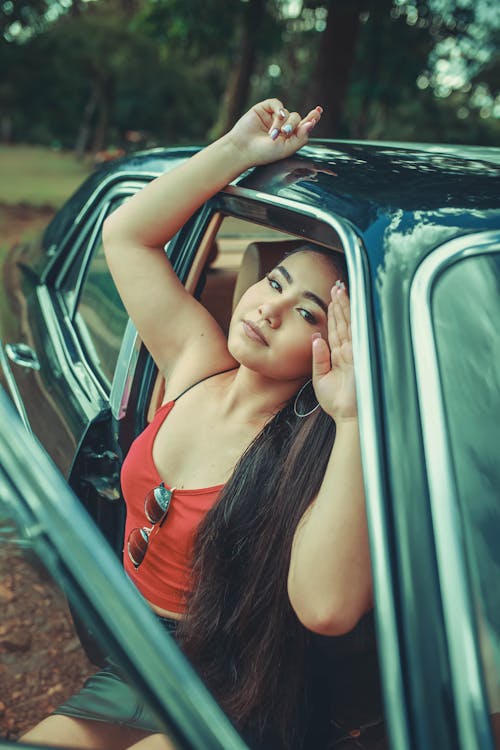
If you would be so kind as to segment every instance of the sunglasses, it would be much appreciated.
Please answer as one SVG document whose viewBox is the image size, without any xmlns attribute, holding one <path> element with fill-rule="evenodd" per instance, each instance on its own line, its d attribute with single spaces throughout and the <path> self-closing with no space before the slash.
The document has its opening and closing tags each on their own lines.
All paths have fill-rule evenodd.
<svg viewBox="0 0 500 750">
<path fill-rule="evenodd" d="M 143 563 L 148 547 L 151 533 L 155 527 L 160 528 L 168 513 L 172 496 L 175 488 L 167 489 L 163 483 L 148 492 L 145 499 L 144 505 L 144 509 L 147 520 L 152 524 L 149 528 L 145 526 L 132 529 L 128 537 L 127 544 L 128 557 L 136 569 Z"/>
</svg>

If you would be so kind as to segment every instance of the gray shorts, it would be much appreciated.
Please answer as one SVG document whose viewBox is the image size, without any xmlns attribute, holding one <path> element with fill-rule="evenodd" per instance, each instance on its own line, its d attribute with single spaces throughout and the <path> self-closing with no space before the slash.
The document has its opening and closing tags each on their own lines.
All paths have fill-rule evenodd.
<svg viewBox="0 0 500 750">
<path fill-rule="evenodd" d="M 119 667 L 110 659 L 106 659 L 103 668 L 86 680 L 81 690 L 56 709 L 53 713 L 77 718 L 121 725 L 153 733 L 164 731 L 153 712 L 131 685 L 126 682 Z M 159 617 L 159 621 L 171 634 L 175 633 L 177 621 Z"/>
</svg>

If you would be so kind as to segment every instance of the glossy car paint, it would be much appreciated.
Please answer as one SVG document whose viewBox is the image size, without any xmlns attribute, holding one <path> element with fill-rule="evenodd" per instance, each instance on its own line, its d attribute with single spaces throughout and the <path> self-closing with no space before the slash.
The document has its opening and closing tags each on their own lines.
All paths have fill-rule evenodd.
<svg viewBox="0 0 500 750">
<path fill-rule="evenodd" d="M 90 622 L 110 655 L 124 669 L 146 700 L 157 713 L 165 728 L 179 743 L 179 747 L 201 750 L 247 750 L 245 745 L 175 645 L 132 585 L 99 531 L 91 521 L 51 460 L 24 427 L 5 393 L 0 389 L 0 424 L 10 426 L 0 432 L 0 517 L 7 517 L 16 522 L 17 532 L 24 543 L 45 565 L 55 581 L 59 583 L 82 620 Z"/>
<path fill-rule="evenodd" d="M 367 491 L 379 484 L 384 498 L 372 496 L 369 510 L 372 532 L 380 526 L 382 539 L 372 544 L 375 572 L 379 640 L 391 717 L 394 747 L 459 747 L 449 664 L 448 644 L 446 640 L 433 536 L 417 390 L 414 371 L 409 310 L 409 294 L 414 274 L 425 257 L 446 240 L 500 227 L 499 166 L 457 153 L 431 154 L 395 149 L 386 146 L 362 147 L 351 143 L 331 151 L 326 160 L 316 161 L 314 149 L 304 149 L 288 172 L 278 174 L 275 164 L 245 180 L 245 187 L 268 191 L 271 184 L 273 194 L 286 199 L 300 198 L 312 208 L 348 219 L 362 242 L 366 296 L 364 302 L 372 343 L 369 362 L 379 364 L 372 382 L 375 418 L 373 439 L 380 441 L 378 482 L 367 482 Z M 399 669 L 394 662 L 394 645 L 384 648 L 386 629 L 392 642 L 393 612 L 398 611 Z M 469 720 L 477 724 L 473 732 L 485 738 L 489 730 L 471 713 Z M 385 594 L 392 600 L 385 608 Z M 362 301 L 351 294 L 354 304 Z M 328 182 L 329 190 L 320 190 Z"/>
<path fill-rule="evenodd" d="M 500 226 L 500 151 L 465 148 L 331 142 L 307 146 L 290 160 L 252 170 L 198 211 L 169 246 L 169 254 L 181 279 L 186 279 L 194 251 L 215 210 L 328 244 L 344 244 L 350 275 L 359 407 L 376 602 L 376 611 L 388 726 L 394 750 L 434 748 L 469 750 L 469 737 L 475 737 L 481 750 L 493 747 L 484 705 L 459 716 L 444 609 L 421 423 L 423 391 L 417 388 L 410 314 L 411 288 L 423 262 L 445 242 L 478 234 L 487 240 Z M 88 383 L 84 396 L 81 382 L 72 390 L 74 403 L 67 406 L 56 393 L 62 435 L 50 451 L 75 486 L 75 475 L 84 473 L 78 448 L 93 429 L 92 451 L 97 455 L 95 473 L 113 475 L 114 467 L 103 467 L 99 444 L 117 453 L 141 425 L 155 370 L 143 350 L 138 353 L 132 371 L 129 396 L 119 427 L 109 418 L 106 396 L 95 383 Z M 47 231 L 42 245 L 25 250 L 20 297 L 32 312 L 25 329 L 35 328 L 44 298 L 39 288 L 40 282 L 50 285 L 66 247 L 99 196 L 119 182 L 147 180 L 186 157 L 193 151 L 155 151 L 113 164 L 93 177 L 68 204 Z M 48 374 L 60 359 L 51 352 L 54 343 L 35 333 L 31 340 L 42 339 L 49 353 Z M 58 452 L 67 436 L 67 456 L 63 459 Z M 30 423 L 34 418 L 27 401 L 23 399 Z M 43 418 L 34 432 L 44 436 Z M 43 377 L 35 371 L 28 373 L 35 380 Z M 34 293 L 42 303 L 32 304 Z"/>
</svg>

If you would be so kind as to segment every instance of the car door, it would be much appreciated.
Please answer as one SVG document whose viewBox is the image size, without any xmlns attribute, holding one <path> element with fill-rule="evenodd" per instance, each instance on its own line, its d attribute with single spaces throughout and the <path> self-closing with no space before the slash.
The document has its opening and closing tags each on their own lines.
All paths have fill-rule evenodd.
<svg viewBox="0 0 500 750">
<path fill-rule="evenodd" d="M 109 547 L 39 443 L 24 429 L 5 393 L 0 389 L 0 597 L 2 601 L 2 620 L 0 632 L 0 672 L 2 676 L 2 701 L 0 713 L 0 748 L 13 748 L 19 735 L 28 730 L 76 690 L 95 669 L 77 657 L 78 644 L 72 636 L 64 637 L 66 622 L 62 590 L 84 624 L 92 626 L 101 645 L 120 667 L 145 703 L 151 707 L 179 750 L 245 750 L 245 745 L 173 642 L 127 578 Z M 78 664 L 80 671 L 75 682 L 71 681 Z"/>
<path fill-rule="evenodd" d="M 88 426 L 108 408 L 109 385 L 127 317 L 103 267 L 101 229 L 105 216 L 139 185 L 127 184 L 89 198 L 84 216 L 61 237 L 58 246 L 50 249 L 50 258 L 40 274 L 21 253 L 11 259 L 9 271 L 14 280 L 9 293 L 15 300 L 14 323 L 4 335 L 3 369 L 10 381 L 10 390 L 27 426 L 40 440 L 63 473 L 68 476 L 76 452 Z"/>
</svg>

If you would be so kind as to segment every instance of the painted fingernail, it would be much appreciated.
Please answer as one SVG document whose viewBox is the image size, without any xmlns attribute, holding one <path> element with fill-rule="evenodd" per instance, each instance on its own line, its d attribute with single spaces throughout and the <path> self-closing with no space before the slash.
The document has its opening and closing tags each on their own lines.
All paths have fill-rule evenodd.
<svg viewBox="0 0 500 750">
<path fill-rule="evenodd" d="M 321 106 L 317 106 L 316 109 L 319 113 L 323 113 L 323 108 Z"/>
<path fill-rule="evenodd" d="M 285 124 L 287 125 L 283 126 L 282 131 L 284 133 L 287 135 L 291 134 L 293 130 L 293 127 L 289 124 Z"/>
<path fill-rule="evenodd" d="M 270 132 L 269 134 L 271 138 L 273 141 L 277 138 L 279 134 L 279 130 L 277 128 L 273 128 Z"/>
<path fill-rule="evenodd" d="M 285 111 L 282 107 L 278 112 L 278 114 L 280 118 L 284 119 L 286 115 Z"/>
</svg>

